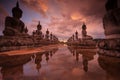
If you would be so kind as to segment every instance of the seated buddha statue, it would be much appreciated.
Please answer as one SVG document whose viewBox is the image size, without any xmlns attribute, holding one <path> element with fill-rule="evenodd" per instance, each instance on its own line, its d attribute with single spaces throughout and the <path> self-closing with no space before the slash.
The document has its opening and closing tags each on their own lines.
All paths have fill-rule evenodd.
<svg viewBox="0 0 120 80">
<path fill-rule="evenodd" d="M 41 32 L 42 26 L 40 24 L 40 20 L 39 23 L 37 26 L 36 35 L 40 36 L 41 38 L 42 36 L 42 30 Z"/>
<path fill-rule="evenodd" d="M 93 39 L 91 36 L 87 35 L 87 31 L 86 30 L 87 28 L 85 24 L 83 24 L 82 27 L 82 39 L 89 40 Z"/>
<path fill-rule="evenodd" d="M 3 32 L 4 36 L 19 36 L 24 34 L 28 31 L 24 30 L 27 29 L 23 26 L 25 26 L 24 23 L 19 19 L 22 17 L 22 13 L 23 13 L 21 9 L 19 8 L 19 4 L 17 1 L 16 5 L 17 6 L 13 8 L 12 11 L 12 16 L 14 17 L 7 16 L 5 19 L 5 28 Z"/>
</svg>

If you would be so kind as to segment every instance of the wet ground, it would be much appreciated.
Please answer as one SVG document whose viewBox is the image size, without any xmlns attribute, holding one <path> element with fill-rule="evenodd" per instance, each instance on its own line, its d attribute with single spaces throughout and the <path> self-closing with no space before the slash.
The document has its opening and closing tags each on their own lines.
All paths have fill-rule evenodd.
<svg viewBox="0 0 120 80">
<path fill-rule="evenodd" d="M 104 56 L 97 54 L 96 50 L 94 49 L 81 49 L 77 48 L 69 47 L 66 45 L 59 45 L 57 49 L 57 47 L 51 50 L 47 50 L 43 52 L 36 52 L 31 54 L 13 55 L 0 55 L 0 80 L 120 80 L 120 59 L 118 58 L 116 58 Z"/>
</svg>

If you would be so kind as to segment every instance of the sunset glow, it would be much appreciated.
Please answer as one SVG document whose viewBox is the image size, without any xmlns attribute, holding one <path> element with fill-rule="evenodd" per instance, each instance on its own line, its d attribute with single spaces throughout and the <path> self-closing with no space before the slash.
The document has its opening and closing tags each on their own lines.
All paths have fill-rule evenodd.
<svg viewBox="0 0 120 80">
<path fill-rule="evenodd" d="M 29 31 L 27 32 L 30 34 L 34 31 L 32 30 L 36 30 L 36 26 L 37 26 L 39 20 L 41 22 L 43 34 L 47 29 L 47 28 L 61 40 L 67 40 L 71 35 L 75 33 L 76 29 L 77 30 L 79 34 L 79 39 L 81 36 L 81 27 L 84 21 L 86 23 L 87 27 L 87 32 L 94 38 L 104 38 L 104 32 L 102 22 L 102 18 L 105 12 L 104 7 L 105 1 L 103 0 L 91 0 L 91 2 L 87 2 L 90 0 L 75 0 L 77 1 L 71 0 L 19 0 L 20 6 L 20 7 L 23 11 L 23 16 L 21 19 L 25 24 L 28 28 Z M 5 26 L 4 25 L 4 20 L 7 15 L 12 16 L 11 13 L 12 8 L 15 6 L 17 0 L 9 0 L 11 1 L 5 0 L 1 0 L 0 3 L 0 12 L 1 10 L 0 17 L 0 35 L 2 35 L 2 32 Z"/>
</svg>

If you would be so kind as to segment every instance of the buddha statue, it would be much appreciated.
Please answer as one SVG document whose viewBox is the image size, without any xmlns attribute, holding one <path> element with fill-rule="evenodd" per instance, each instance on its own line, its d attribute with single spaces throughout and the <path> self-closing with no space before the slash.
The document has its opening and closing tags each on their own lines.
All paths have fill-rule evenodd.
<svg viewBox="0 0 120 80">
<path fill-rule="evenodd" d="M 75 32 L 76 40 L 78 40 L 78 32 L 77 31 Z"/>
<path fill-rule="evenodd" d="M 82 28 L 82 39 L 88 40 L 93 39 L 91 36 L 87 35 L 87 30 L 86 32 L 87 27 L 86 27 L 85 23 L 83 23 Z"/>
<path fill-rule="evenodd" d="M 114 57 L 120 57 L 120 44 L 119 46 L 120 42 L 120 0 L 107 0 L 105 7 L 106 8 L 106 12 L 103 18 L 103 26 L 105 37 L 105 39 L 101 40 L 97 43 L 97 47 L 99 48 L 98 52 L 100 53 L 98 54 L 102 54 Z M 103 52 L 101 51 L 104 50 Z"/>
<path fill-rule="evenodd" d="M 120 14 L 119 16 L 120 12 L 120 1 L 118 0 L 107 0 L 105 7 L 107 12 L 106 13 L 103 18 L 103 26 L 105 35 L 107 39 L 113 39 L 120 38 Z"/>
<path fill-rule="evenodd" d="M 72 40 L 74 41 L 75 40 L 74 37 L 74 33 L 72 36 Z"/>
<path fill-rule="evenodd" d="M 28 32 L 27 26 L 24 30 L 25 33 L 29 33 Z"/>
<path fill-rule="evenodd" d="M 40 24 L 40 20 L 37 26 L 36 35 L 42 36 L 42 31 L 41 33 L 42 26 Z"/>
<path fill-rule="evenodd" d="M 46 40 L 49 40 L 49 32 L 47 28 L 46 35 L 45 36 Z"/>
<path fill-rule="evenodd" d="M 40 21 L 39 21 L 37 26 L 37 30 L 34 30 L 33 32 L 33 36 L 37 38 L 38 38 L 40 39 L 38 40 L 43 39 L 43 35 L 41 30 L 42 28 L 41 24 L 40 26 Z"/>
<path fill-rule="evenodd" d="M 51 31 L 50 38 L 51 42 L 53 39 L 53 35 Z"/>
<path fill-rule="evenodd" d="M 108 11 L 118 8 L 118 3 L 117 5 L 118 0 L 108 0 L 105 6 L 106 10 L 107 11 Z"/>
<path fill-rule="evenodd" d="M 19 8 L 19 4 L 17 1 L 16 5 L 17 6 L 13 8 L 12 11 L 12 16 L 14 17 L 7 16 L 5 19 L 5 28 L 3 32 L 4 36 L 17 36 L 24 35 L 22 34 L 28 32 L 28 30 L 25 30 L 25 26 L 24 28 L 25 25 L 24 24 L 20 19 L 22 16 L 23 11 Z"/>
</svg>

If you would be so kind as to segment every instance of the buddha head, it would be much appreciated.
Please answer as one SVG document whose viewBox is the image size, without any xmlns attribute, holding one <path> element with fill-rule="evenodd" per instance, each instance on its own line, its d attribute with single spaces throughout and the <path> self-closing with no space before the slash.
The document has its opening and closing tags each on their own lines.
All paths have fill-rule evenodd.
<svg viewBox="0 0 120 80">
<path fill-rule="evenodd" d="M 83 23 L 82 28 L 84 30 L 88 29 L 87 28 L 85 24 L 86 23 Z"/>
<path fill-rule="evenodd" d="M 40 26 L 40 20 L 39 23 L 37 26 L 37 30 L 41 30 L 42 28 L 41 24 Z"/>
<path fill-rule="evenodd" d="M 12 13 L 13 17 L 18 18 L 16 19 L 20 19 L 22 17 L 22 13 L 23 13 L 21 9 L 19 7 L 19 3 L 17 1 L 16 5 L 17 6 L 12 9 Z"/>
<path fill-rule="evenodd" d="M 75 33 L 77 36 L 78 34 L 77 29 Z"/>
<path fill-rule="evenodd" d="M 49 34 L 49 32 L 47 28 L 46 34 Z"/>
</svg>

